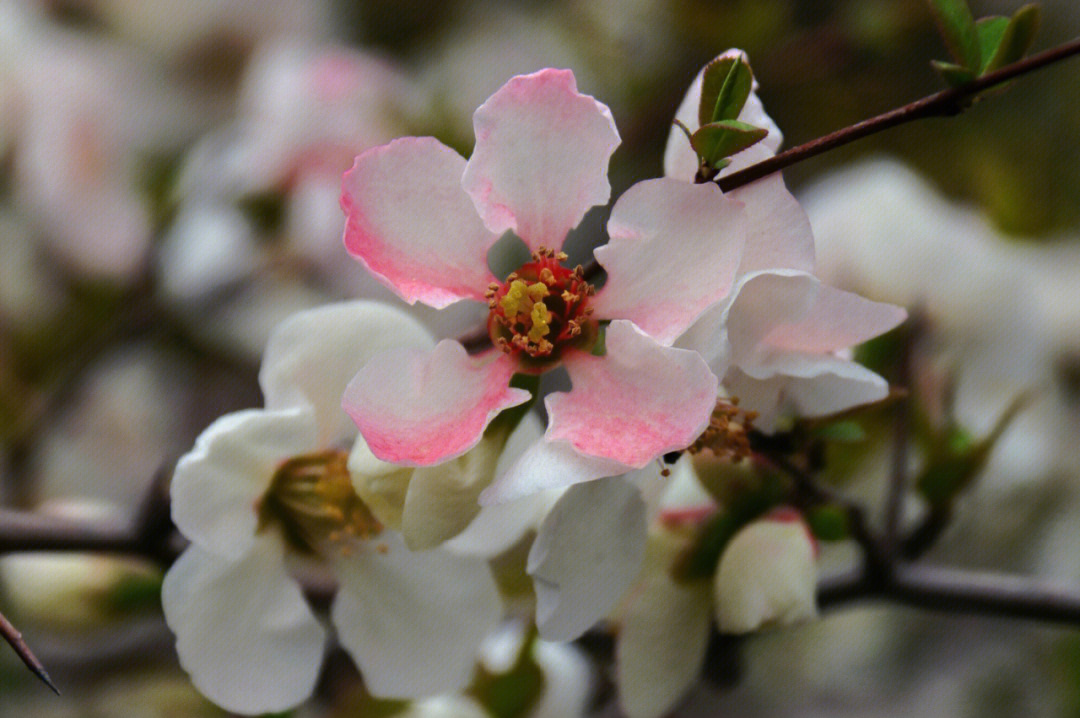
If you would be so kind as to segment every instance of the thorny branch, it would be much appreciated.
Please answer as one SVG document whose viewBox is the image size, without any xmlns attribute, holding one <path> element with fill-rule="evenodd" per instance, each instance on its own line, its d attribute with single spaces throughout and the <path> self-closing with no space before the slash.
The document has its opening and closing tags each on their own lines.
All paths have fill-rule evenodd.
<svg viewBox="0 0 1080 718">
<path fill-rule="evenodd" d="M 55 685 L 44 667 L 31 650 L 20 633 L 2 613 L 0 613 L 0 635 L 12 648 L 26 666 L 52 690 L 59 696 L 59 691 Z"/>
</svg>

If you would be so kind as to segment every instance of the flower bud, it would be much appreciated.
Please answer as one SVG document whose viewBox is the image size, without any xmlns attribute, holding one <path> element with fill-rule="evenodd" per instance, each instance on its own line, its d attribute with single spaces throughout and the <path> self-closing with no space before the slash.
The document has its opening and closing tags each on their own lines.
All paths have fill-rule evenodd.
<svg viewBox="0 0 1080 718">
<path fill-rule="evenodd" d="M 714 581 L 716 616 L 720 632 L 745 634 L 767 625 L 790 625 L 816 616 L 816 545 L 808 528 L 797 511 L 785 507 L 742 528 L 731 540 L 721 556 Z"/>
</svg>

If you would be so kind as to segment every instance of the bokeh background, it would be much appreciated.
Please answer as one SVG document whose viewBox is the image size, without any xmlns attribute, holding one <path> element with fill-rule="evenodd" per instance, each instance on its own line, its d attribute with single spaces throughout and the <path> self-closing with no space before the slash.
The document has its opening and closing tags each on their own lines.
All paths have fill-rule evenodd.
<svg viewBox="0 0 1080 718">
<path fill-rule="evenodd" d="M 433 135 L 468 155 L 473 109 L 512 75 L 550 66 L 573 68 L 580 88 L 610 106 L 624 142 L 612 159 L 613 197 L 640 179 L 658 176 L 674 110 L 699 67 L 729 46 L 748 51 L 766 109 L 794 145 L 942 88 L 928 61 L 946 56 L 923 0 L 441 0 L 191 0 L 0 0 L 0 505 L 103 521 L 128 522 L 156 472 L 169 466 L 215 416 L 260 402 L 255 378 L 261 349 L 273 324 L 293 311 L 347 297 L 391 298 L 343 253 L 337 196 L 341 174 L 358 151 L 401 135 Z M 923 308 L 932 329 L 919 366 L 924 393 L 955 375 L 955 413 L 974 436 L 986 431 L 1015 394 L 1031 389 L 1037 397 L 1010 430 L 929 561 L 1080 581 L 1080 466 L 1074 453 L 1080 394 L 1080 67 L 1074 59 L 1026 77 L 955 118 L 920 122 L 868 138 L 784 172 L 814 222 L 823 277 L 875 298 Z M 738 668 L 697 690 L 678 715 L 777 715 L 1080 716 L 1080 635 L 1076 630 L 1000 620 L 934 616 L 882 605 L 845 609 L 807 627 L 766 633 L 747 641 Z M 19 625 L 66 694 L 51 695 L 0 645 L 0 716 L 214 716 L 222 713 L 197 695 L 179 669 L 158 605 L 159 568 L 134 561 L 56 554 L 0 557 L 0 610 Z M 869 438 L 857 446 L 833 446 L 833 479 L 872 504 L 880 495 L 886 462 L 868 417 Z M 1080 34 L 1080 3 L 1046 0 L 1036 51 Z M 358 715 L 347 667 L 296 715 Z M 606 209 L 599 208 L 575 231 L 572 260 L 602 242 Z M 441 336 L 459 335 L 478 321 L 466 308 L 447 316 L 422 315 Z M 612 716 L 600 665 L 591 677 L 597 711 Z M 1012 13 L 1014 2 L 971 0 L 977 15 Z M 842 546 L 824 553 L 823 569 L 846 554 Z"/>
</svg>

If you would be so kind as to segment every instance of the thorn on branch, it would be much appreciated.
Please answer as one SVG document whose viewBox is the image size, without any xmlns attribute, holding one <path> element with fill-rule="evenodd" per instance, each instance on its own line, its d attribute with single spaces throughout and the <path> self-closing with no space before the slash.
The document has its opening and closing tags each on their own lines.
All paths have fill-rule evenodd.
<svg viewBox="0 0 1080 718">
<path fill-rule="evenodd" d="M 30 671 L 32 672 L 57 695 L 61 694 L 41 662 L 37 658 L 26 643 L 21 634 L 1 612 L 0 614 L 0 634 L 11 647 Z"/>
</svg>

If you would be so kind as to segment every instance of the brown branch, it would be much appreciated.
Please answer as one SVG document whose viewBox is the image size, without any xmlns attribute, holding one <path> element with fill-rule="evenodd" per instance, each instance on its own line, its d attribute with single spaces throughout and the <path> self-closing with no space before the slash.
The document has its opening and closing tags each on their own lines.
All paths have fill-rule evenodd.
<svg viewBox="0 0 1080 718">
<path fill-rule="evenodd" d="M 1068 586 L 1023 577 L 972 571 L 920 566 L 903 565 L 895 567 L 892 577 L 886 580 L 874 580 L 860 571 L 821 581 L 818 591 L 818 607 L 829 609 L 853 603 L 876 600 L 938 612 L 1022 619 L 1076 626 L 1080 626 L 1080 586 Z"/>
<path fill-rule="evenodd" d="M 171 463 L 161 468 L 154 477 L 136 517 L 129 526 L 117 526 L 111 523 L 65 520 L 28 511 L 0 508 L 0 554 L 43 551 L 103 553 L 125 555 L 146 559 L 167 567 L 178 556 L 183 547 L 183 542 L 175 531 L 169 515 L 169 501 L 167 486 L 171 473 Z"/>
<path fill-rule="evenodd" d="M 19 632 L 1 612 L 0 614 L 0 634 L 11 647 L 26 666 L 30 670 L 56 694 L 61 694 L 44 667 L 31 650 Z"/>
<path fill-rule="evenodd" d="M 755 181 L 797 163 L 887 129 L 921 119 L 952 116 L 960 113 L 969 106 L 979 93 L 1013 79 L 1076 55 L 1080 53 L 1080 37 L 986 74 L 962 86 L 947 89 L 789 149 L 763 161 L 719 178 L 716 182 L 722 190 L 729 191 Z"/>
</svg>

